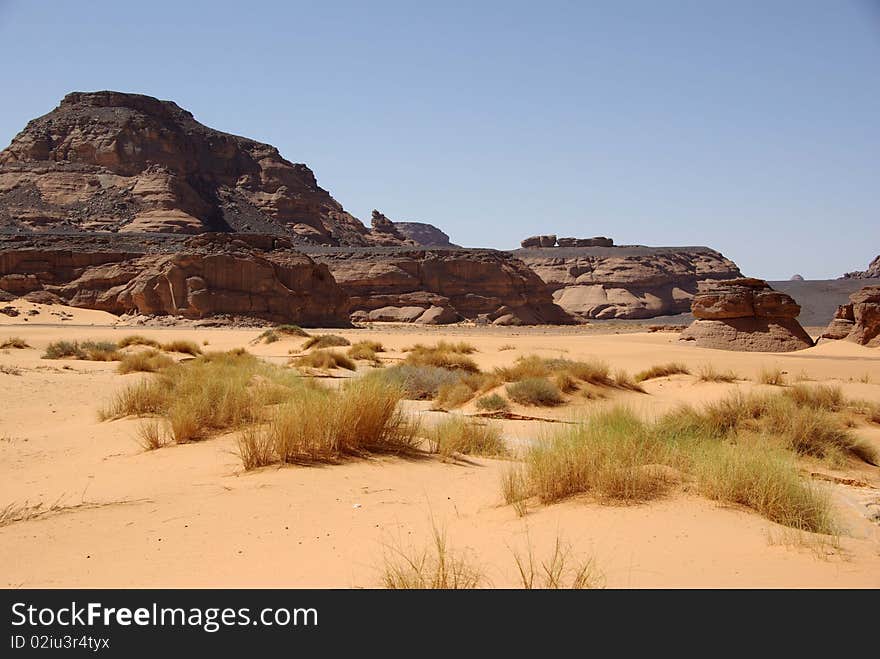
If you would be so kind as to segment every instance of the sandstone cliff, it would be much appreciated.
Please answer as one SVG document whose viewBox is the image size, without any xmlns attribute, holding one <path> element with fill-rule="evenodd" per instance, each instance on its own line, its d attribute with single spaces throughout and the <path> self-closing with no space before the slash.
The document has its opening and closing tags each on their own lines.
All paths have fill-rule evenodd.
<svg viewBox="0 0 880 659">
<path fill-rule="evenodd" d="M 317 261 L 327 265 L 337 282 L 351 298 L 352 318 L 358 320 L 393 321 L 438 324 L 468 319 L 505 324 L 524 324 L 569 323 L 571 318 L 555 303 L 540 278 L 520 261 L 504 253 L 491 250 L 437 249 L 412 250 L 402 249 L 330 249 L 304 248 Z"/>
<path fill-rule="evenodd" d="M 742 276 L 737 265 L 718 252 L 705 247 L 628 247 L 568 247 L 521 249 L 512 252 L 537 273 L 552 293 L 554 301 L 572 316 L 581 319 L 629 318 L 634 319 L 689 312 L 692 299 L 701 281 L 729 279 Z"/>
<path fill-rule="evenodd" d="M 798 350 L 813 346 L 813 340 L 803 329 L 796 319 L 801 309 L 791 296 L 774 290 L 762 279 L 741 278 L 727 281 L 711 281 L 702 283 L 692 302 L 692 312 L 696 320 L 681 334 L 680 341 L 691 341 L 702 347 L 730 350 L 765 352 L 784 352 Z"/>
<path fill-rule="evenodd" d="M 865 271 L 860 271 L 850 272 L 843 275 L 843 278 L 848 279 L 869 279 L 876 278 L 880 279 L 880 254 L 877 257 L 873 259 Z"/>
<path fill-rule="evenodd" d="M 0 236 L 0 290 L 18 296 L 40 291 L 57 295 L 67 304 L 119 314 L 134 313 L 202 318 L 223 314 L 255 317 L 275 322 L 317 326 L 348 326 L 348 297 L 337 285 L 327 268 L 292 248 L 291 243 L 283 238 L 261 235 L 237 236 L 226 234 L 205 234 L 188 238 L 154 238 L 114 236 L 63 237 L 57 236 Z"/>
<path fill-rule="evenodd" d="M 287 235 L 299 243 L 371 245 L 375 235 L 318 185 L 312 171 L 306 165 L 287 162 L 275 147 L 205 127 L 175 103 L 141 95 L 104 91 L 67 94 L 56 109 L 30 122 L 0 154 L 0 229 L 23 231 L 69 231 L 197 233 L 208 231 L 270 233 Z"/>
</svg>

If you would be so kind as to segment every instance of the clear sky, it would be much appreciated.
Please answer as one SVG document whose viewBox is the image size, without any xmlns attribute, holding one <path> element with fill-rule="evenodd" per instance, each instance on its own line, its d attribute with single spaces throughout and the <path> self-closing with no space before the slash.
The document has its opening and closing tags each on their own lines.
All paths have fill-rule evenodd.
<svg viewBox="0 0 880 659">
<path fill-rule="evenodd" d="M 808 278 L 828 278 L 865 267 L 880 249 L 880 0 L 657 0 L 336 2 L 329 0 L 275 2 L 55 1 L 0 0 L 0 59 L 3 63 L 0 138 L 3 148 L 30 118 L 49 112 L 66 92 L 108 89 L 143 93 L 175 101 L 209 126 L 274 144 L 288 160 L 307 163 L 337 200 L 365 222 L 376 207 L 393 219 L 433 222 L 465 246 L 515 247 L 523 236 L 550 232 L 563 236 L 609 235 L 622 244 L 709 245 L 735 260 L 746 274 L 781 280 L 797 272 Z"/>
</svg>

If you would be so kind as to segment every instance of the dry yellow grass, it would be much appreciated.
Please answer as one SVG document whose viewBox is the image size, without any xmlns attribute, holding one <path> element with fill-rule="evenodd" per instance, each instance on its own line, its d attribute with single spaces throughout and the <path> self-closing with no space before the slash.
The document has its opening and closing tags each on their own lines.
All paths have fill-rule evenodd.
<svg viewBox="0 0 880 659">
<path fill-rule="evenodd" d="M 377 353 L 384 352 L 384 348 L 381 343 L 367 340 L 354 343 L 347 351 L 347 355 L 352 359 L 357 360 L 369 361 L 375 364 L 381 363 Z"/>
<path fill-rule="evenodd" d="M 778 368 L 765 368 L 760 371 L 757 381 L 761 384 L 776 386 L 782 386 L 786 385 L 786 377 L 782 370 Z"/>
<path fill-rule="evenodd" d="M 503 440 L 500 427 L 494 424 L 456 416 L 440 423 L 430 429 L 427 433 L 427 439 L 430 452 L 438 454 L 445 459 L 452 458 L 456 454 L 475 455 L 491 457 L 507 456 L 509 452 Z"/>
<path fill-rule="evenodd" d="M 302 349 L 318 349 L 334 347 L 342 347 L 351 345 L 349 340 L 341 336 L 329 334 L 323 335 L 316 335 L 309 338 L 303 344 Z"/>
<path fill-rule="evenodd" d="M 159 342 L 140 335 L 129 335 L 124 337 L 117 342 L 118 348 L 123 348 L 131 346 L 145 346 L 157 349 L 160 348 Z"/>
<path fill-rule="evenodd" d="M 433 544 L 427 549 L 416 549 L 412 547 L 387 547 L 384 561 L 382 581 L 387 589 L 433 589 L 448 590 L 471 589 L 479 587 L 485 580 L 482 570 L 466 557 L 453 551 L 448 547 L 445 531 L 439 530 L 435 524 L 433 530 Z"/>
<path fill-rule="evenodd" d="M 565 401 L 558 386 L 544 377 L 529 377 L 506 385 L 507 394 L 511 400 L 522 405 L 533 406 L 543 406 L 547 407 L 559 405 Z"/>
<path fill-rule="evenodd" d="M 43 356 L 44 359 L 57 359 L 70 358 L 93 361 L 115 361 L 122 358 L 115 343 L 104 341 L 94 341 L 90 340 L 81 342 L 75 341 L 57 341 L 49 344 Z"/>
<path fill-rule="evenodd" d="M 407 349 L 408 354 L 404 363 L 413 366 L 443 368 L 449 370 L 461 371 L 471 373 L 478 373 L 480 369 L 472 359 L 466 356 L 474 351 L 474 347 L 464 343 L 447 343 L 442 341 L 433 346 L 428 346 L 417 344 Z"/>
<path fill-rule="evenodd" d="M 170 358 L 153 349 L 124 354 L 117 368 L 118 373 L 126 374 L 134 372 L 156 372 L 162 369 L 172 366 L 175 362 Z"/>
<path fill-rule="evenodd" d="M 636 374 L 634 378 L 636 382 L 641 382 L 652 379 L 678 374 L 690 374 L 690 370 L 685 364 L 678 362 L 671 362 L 653 366 Z"/>
<path fill-rule="evenodd" d="M 530 542 L 525 556 L 513 552 L 522 589 L 591 589 L 604 587 L 604 577 L 592 558 L 578 559 L 574 557 L 571 546 L 565 543 L 557 536 L 552 553 L 547 559 L 537 561 Z"/>
<path fill-rule="evenodd" d="M 202 350 L 195 342 L 186 340 L 176 340 L 167 343 L 161 344 L 161 349 L 168 352 L 175 352 L 195 356 L 202 355 Z"/>
<path fill-rule="evenodd" d="M 706 364 L 701 366 L 698 372 L 698 381 L 704 382 L 727 383 L 735 382 L 738 378 L 737 374 L 732 371 L 718 371 L 712 364 Z"/>
<path fill-rule="evenodd" d="M 293 366 L 312 368 L 323 370 L 327 370 L 340 368 L 352 371 L 358 370 L 354 361 L 345 355 L 339 352 L 330 350 L 315 350 L 302 356 L 294 358 L 291 362 Z"/>
<path fill-rule="evenodd" d="M 26 349 L 30 347 L 25 340 L 19 337 L 10 337 L 0 342 L 0 349 Z"/>
</svg>

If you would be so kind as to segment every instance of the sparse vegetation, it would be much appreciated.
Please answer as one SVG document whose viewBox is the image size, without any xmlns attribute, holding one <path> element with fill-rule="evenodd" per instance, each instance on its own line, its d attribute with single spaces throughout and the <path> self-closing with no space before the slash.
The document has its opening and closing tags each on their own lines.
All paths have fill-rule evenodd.
<svg viewBox="0 0 880 659">
<path fill-rule="evenodd" d="M 309 338 L 304 343 L 302 347 L 307 350 L 328 348 L 333 347 L 341 347 L 350 345 L 350 341 L 347 339 L 341 336 L 329 334 L 323 335 L 316 335 Z"/>
<path fill-rule="evenodd" d="M 339 368 L 354 371 L 358 368 L 354 361 L 345 355 L 337 351 L 327 350 L 316 350 L 302 356 L 294 358 L 291 363 L 295 366 L 312 368 L 324 370 L 335 369 Z"/>
<path fill-rule="evenodd" d="M 26 349 L 30 347 L 25 340 L 16 336 L 5 338 L 1 343 L 0 341 L 0 349 Z"/>
<path fill-rule="evenodd" d="M 605 579 L 597 568 L 593 559 L 577 560 L 573 558 L 571 546 L 563 543 L 557 535 L 552 553 L 548 559 L 537 562 L 530 543 L 524 557 L 514 551 L 514 557 L 523 589 L 585 589 L 602 588 Z"/>
<path fill-rule="evenodd" d="M 377 379 L 361 378 L 348 383 L 338 391 L 318 388 L 303 388 L 271 414 L 267 423 L 246 430 L 241 436 L 239 450 L 245 470 L 275 462 L 292 463 L 305 463 L 337 460 L 344 456 L 360 455 L 371 453 L 403 452 L 414 450 L 418 443 L 418 425 L 397 408 L 401 393 L 399 389 Z"/>
<path fill-rule="evenodd" d="M 115 361 L 121 359 L 121 355 L 118 351 L 115 343 L 104 341 L 85 341 L 81 343 L 76 341 L 57 341 L 49 344 L 43 356 L 44 359 L 57 359 L 70 358 L 93 361 Z"/>
<path fill-rule="evenodd" d="M 647 380 L 679 374 L 690 374 L 690 370 L 685 364 L 677 362 L 671 362 L 653 366 L 636 374 L 634 378 L 636 382 L 642 382 Z"/>
<path fill-rule="evenodd" d="M 256 337 L 252 342 L 254 344 L 261 342 L 261 341 L 267 344 L 271 344 L 280 340 L 280 336 L 276 331 L 272 330 L 266 330 Z"/>
<path fill-rule="evenodd" d="M 438 529 L 435 524 L 433 528 L 433 544 L 430 549 L 417 550 L 413 548 L 391 547 L 385 557 L 383 573 L 383 583 L 387 589 L 440 589 L 445 590 L 476 589 L 484 580 L 481 570 L 463 555 L 457 554 L 448 548 L 445 532 Z"/>
<path fill-rule="evenodd" d="M 470 373 L 478 373 L 480 369 L 474 361 L 466 355 L 476 351 L 474 347 L 466 343 L 448 343 L 442 341 L 433 346 L 418 344 L 407 349 L 408 354 L 404 363 L 413 366 L 426 366 Z"/>
<path fill-rule="evenodd" d="M 786 378 L 784 372 L 778 368 L 766 369 L 762 369 L 758 376 L 758 382 L 762 384 L 777 386 L 784 386 L 786 383 Z"/>
<path fill-rule="evenodd" d="M 698 381 L 703 382 L 728 383 L 734 383 L 739 377 L 732 371 L 717 371 L 714 366 L 710 364 L 702 365 L 698 372 Z"/>
<path fill-rule="evenodd" d="M 498 351 L 505 351 L 512 350 L 516 349 L 516 346 L 512 344 L 504 344 L 500 346 L 499 345 Z"/>
<path fill-rule="evenodd" d="M 161 345 L 161 349 L 168 352 L 175 352 L 184 354 L 188 354 L 192 356 L 198 356 L 202 354 L 202 350 L 195 342 L 187 340 L 175 340 Z"/>
<path fill-rule="evenodd" d="M 408 364 L 400 364 L 367 375 L 366 378 L 378 378 L 399 386 L 403 392 L 403 398 L 414 400 L 431 400 L 437 397 L 441 388 L 446 385 L 455 385 L 461 380 L 461 374 L 443 368 L 430 366 L 415 366 Z"/>
<path fill-rule="evenodd" d="M 117 342 L 117 345 L 120 349 L 131 346 L 144 346 L 159 349 L 160 347 L 159 342 L 140 335 L 129 335 L 124 337 Z"/>
<path fill-rule="evenodd" d="M 476 455 L 494 457 L 507 455 L 509 452 L 502 438 L 501 431 L 497 425 L 460 417 L 454 417 L 436 425 L 428 431 L 427 436 L 429 450 L 445 458 L 452 458 L 456 454 Z"/>
<path fill-rule="evenodd" d="M 159 420 L 155 419 L 145 421 L 141 422 L 137 429 L 137 438 L 140 445 L 146 450 L 155 450 L 161 448 L 165 443 L 163 436 L 162 429 Z"/>
<path fill-rule="evenodd" d="M 175 362 L 170 358 L 153 349 L 130 353 L 123 355 L 117 369 L 119 373 L 126 374 L 134 372 L 156 372 L 164 368 L 172 366 Z"/>
<path fill-rule="evenodd" d="M 354 343 L 346 352 L 351 359 L 369 361 L 375 364 L 381 363 L 377 353 L 384 352 L 384 348 L 380 342 L 366 340 Z"/>
<path fill-rule="evenodd" d="M 0 364 L 0 373 L 7 374 L 5 375 L 20 376 L 22 371 L 16 367 L 2 364 Z"/>
<path fill-rule="evenodd" d="M 517 463 L 507 468 L 502 474 L 501 479 L 501 487 L 504 500 L 506 505 L 512 505 L 515 511 L 520 518 L 527 513 L 527 500 L 533 495 L 529 481 L 527 471 L 521 463 Z"/>
<path fill-rule="evenodd" d="M 505 398 L 497 393 L 494 393 L 477 399 L 475 405 L 479 410 L 491 412 L 505 411 L 509 409 L 509 403 Z"/>
<path fill-rule="evenodd" d="M 552 382 L 544 377 L 529 377 L 506 386 L 507 394 L 511 400 L 522 405 L 535 406 L 553 406 L 561 404 L 564 400 L 560 389 Z"/>
<path fill-rule="evenodd" d="M 297 325 L 289 324 L 283 324 L 274 328 L 277 333 L 290 336 L 305 337 L 310 337 L 309 333 Z"/>
</svg>

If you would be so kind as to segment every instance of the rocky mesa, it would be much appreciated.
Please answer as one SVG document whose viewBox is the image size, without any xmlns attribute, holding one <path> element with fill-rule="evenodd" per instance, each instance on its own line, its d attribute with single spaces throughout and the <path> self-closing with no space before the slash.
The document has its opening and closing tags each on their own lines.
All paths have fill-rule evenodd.
<svg viewBox="0 0 880 659">
<path fill-rule="evenodd" d="M 522 248 L 512 252 L 534 271 L 543 281 L 556 303 L 572 316 L 580 320 L 617 318 L 622 319 L 636 319 L 684 313 L 690 310 L 691 302 L 701 282 L 738 278 L 742 275 L 737 265 L 717 251 L 704 247 L 594 246 L 585 247 L 558 247 Z M 611 241 L 606 238 L 572 240 Z M 545 242 L 556 241 L 556 236 L 549 236 Z"/>
</svg>

